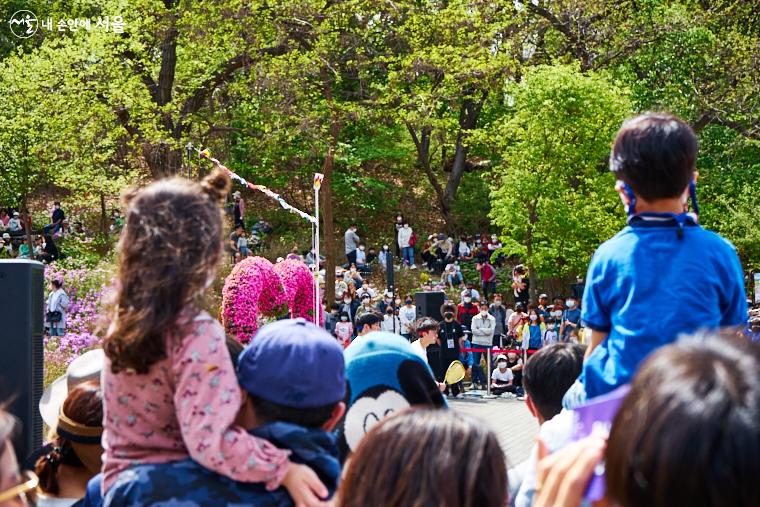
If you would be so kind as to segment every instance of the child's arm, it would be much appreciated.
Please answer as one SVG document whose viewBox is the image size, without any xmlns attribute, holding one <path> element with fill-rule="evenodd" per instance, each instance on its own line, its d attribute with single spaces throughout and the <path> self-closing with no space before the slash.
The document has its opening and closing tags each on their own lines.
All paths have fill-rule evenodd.
<svg viewBox="0 0 760 507">
<path fill-rule="evenodd" d="M 266 440 L 252 436 L 242 428 L 233 424 L 241 404 L 240 390 L 225 342 L 223 330 L 217 321 L 202 321 L 193 326 L 191 333 L 185 336 L 179 353 L 174 357 L 173 368 L 175 381 L 174 400 L 183 440 L 191 457 L 206 468 L 241 482 L 263 482 L 271 490 L 283 484 L 292 496 L 308 500 L 308 505 L 319 505 L 316 495 L 324 497 L 328 492 L 308 467 L 291 464 L 288 459 L 289 453 L 278 448 Z M 305 494 L 306 488 L 315 494 L 311 498 Z"/>
<path fill-rule="evenodd" d="M 600 344 L 605 340 L 609 333 L 592 329 L 589 329 L 591 335 L 589 344 L 584 355 L 584 360 L 589 357 L 592 351 Z"/>
</svg>

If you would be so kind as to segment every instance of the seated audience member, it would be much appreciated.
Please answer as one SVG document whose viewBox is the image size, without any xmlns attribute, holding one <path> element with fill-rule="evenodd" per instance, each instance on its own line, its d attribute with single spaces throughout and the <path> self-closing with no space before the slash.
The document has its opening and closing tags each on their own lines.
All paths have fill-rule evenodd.
<svg viewBox="0 0 760 507">
<path fill-rule="evenodd" d="M 537 419 L 540 426 L 552 419 L 562 411 L 562 400 L 565 393 L 575 381 L 581 370 L 583 361 L 584 347 L 574 343 L 561 343 L 544 347 L 531 356 L 524 366 L 522 373 L 522 381 L 526 396 L 526 405 L 533 416 Z M 536 489 L 536 466 L 538 458 L 538 448 L 534 446 L 527 461 L 517 467 L 514 472 L 510 471 L 510 475 L 513 479 L 513 487 L 516 492 L 513 503 L 517 507 L 528 507 L 532 504 Z M 553 442 L 547 442 L 552 448 L 556 447 Z M 542 433 L 542 437 L 546 438 L 547 433 Z"/>
<path fill-rule="evenodd" d="M 37 505 L 41 507 L 62 507 L 74 504 L 85 496 L 88 481 L 100 472 L 102 448 L 101 443 L 103 411 L 102 397 L 99 382 L 89 381 L 79 384 L 70 390 L 62 407 L 50 439 L 50 443 L 47 453 L 38 458 L 35 467 L 39 482 Z"/>
<path fill-rule="evenodd" d="M 496 358 L 496 367 L 491 374 L 491 393 L 498 396 L 509 394 L 514 395 L 516 392 L 516 388 L 513 384 L 514 376 L 512 370 L 508 367 L 506 355 L 500 354 Z"/>
<path fill-rule="evenodd" d="M 343 350 L 335 340 L 322 329 L 301 319 L 288 319 L 264 326 L 238 358 L 237 373 L 244 402 L 237 416 L 237 423 L 251 433 L 291 452 L 290 458 L 293 463 L 305 464 L 314 470 L 332 495 L 337 486 L 341 471 L 333 428 L 345 412 L 346 383 Z M 279 487 L 271 491 L 262 483 L 241 483 L 208 470 L 190 458 L 169 463 L 139 465 L 122 472 L 106 495 L 106 505 L 180 505 L 191 507 L 227 505 L 288 506 L 294 504 L 286 489 Z"/>
<path fill-rule="evenodd" d="M 592 473 L 601 459 L 605 458 L 606 504 L 622 507 L 654 507 L 677 506 L 702 507 L 722 506 L 747 507 L 760 505 L 760 489 L 756 483 L 760 472 L 760 433 L 758 429 L 760 414 L 760 345 L 732 336 L 699 335 L 661 348 L 646 359 L 633 378 L 630 391 L 624 400 L 613 422 L 607 442 L 597 436 L 585 439 L 541 460 L 538 475 L 542 486 L 535 505 L 539 507 L 579 505 Z"/>
<path fill-rule="evenodd" d="M 385 419 L 368 434 L 350 460 L 338 494 L 337 507 L 399 507 L 422 506 L 451 507 L 503 507 L 507 503 L 505 457 L 495 434 L 480 420 L 466 414 L 422 409 L 416 409 Z"/>
<path fill-rule="evenodd" d="M 343 461 L 352 452 L 356 450 L 360 442 L 371 428 L 385 417 L 409 407 L 420 405 L 438 408 L 447 406 L 428 365 L 412 348 L 406 340 L 396 335 L 382 332 L 378 332 L 357 339 L 344 353 L 346 368 L 347 390 L 347 408 L 345 417 L 338 429 L 338 444 Z"/>
<path fill-rule="evenodd" d="M 524 366 L 522 358 L 515 351 L 509 351 L 507 354 L 507 367 L 512 371 L 513 377 L 513 384 L 516 388 L 516 392 L 519 396 L 524 394 L 522 376 L 523 378 L 523 372 Z"/>
<path fill-rule="evenodd" d="M 39 482 L 37 476 L 31 471 L 21 471 L 17 460 L 12 441 L 17 431 L 17 420 L 10 414 L 0 408 L 0 506 L 7 507 L 34 505 L 35 492 Z"/>
</svg>

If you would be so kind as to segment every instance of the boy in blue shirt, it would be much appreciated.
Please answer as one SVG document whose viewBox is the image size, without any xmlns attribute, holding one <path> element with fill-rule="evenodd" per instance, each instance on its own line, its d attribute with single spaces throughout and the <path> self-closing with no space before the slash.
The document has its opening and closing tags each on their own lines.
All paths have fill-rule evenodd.
<svg viewBox="0 0 760 507">
<path fill-rule="evenodd" d="M 589 266 L 583 298 L 582 321 L 590 341 L 580 382 L 568 391 L 564 403 L 569 409 L 588 399 L 607 393 L 629 382 L 642 360 L 655 349 L 675 341 L 677 337 L 704 328 L 713 329 L 743 325 L 747 312 L 742 268 L 733 245 L 715 233 L 705 230 L 697 223 L 696 180 L 697 139 L 691 128 L 679 118 L 663 113 L 647 113 L 626 121 L 617 134 L 610 157 L 610 167 L 618 179 L 616 186 L 628 214 L 628 225 L 597 249 Z M 694 213 L 686 213 L 690 197 Z"/>
</svg>

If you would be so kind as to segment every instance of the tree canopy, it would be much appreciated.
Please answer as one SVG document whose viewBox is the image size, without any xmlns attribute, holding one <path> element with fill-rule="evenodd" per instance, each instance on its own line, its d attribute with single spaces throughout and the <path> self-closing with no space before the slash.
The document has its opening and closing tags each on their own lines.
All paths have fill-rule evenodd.
<svg viewBox="0 0 760 507">
<path fill-rule="evenodd" d="M 180 173 L 196 177 L 205 170 L 185 150 L 186 145 L 209 146 L 231 167 L 252 181 L 266 183 L 302 208 L 311 206 L 311 174 L 328 169 L 325 229 L 332 238 L 352 219 L 386 240 L 391 228 L 378 225 L 403 211 L 422 232 L 478 232 L 491 224 L 502 234 L 505 249 L 529 262 L 541 276 L 561 276 L 582 272 L 595 243 L 608 238 L 623 221 L 604 162 L 614 131 L 625 116 L 647 109 L 667 109 L 681 116 L 697 130 L 701 145 L 699 162 L 702 222 L 734 241 L 746 266 L 760 266 L 760 240 L 753 196 L 760 171 L 760 11 L 754 3 L 723 0 L 583 0 L 494 2 L 454 0 L 280 0 L 276 1 L 96 0 L 89 2 L 61 1 L 4 2 L 5 20 L 22 7 L 33 11 L 39 20 L 52 18 L 52 30 L 41 26 L 29 39 L 17 39 L 6 28 L 0 39 L 0 201 L 14 206 L 41 188 L 53 186 L 78 202 L 96 207 L 129 183 Z M 58 30 L 59 19 L 92 19 L 90 29 Z M 95 18 L 122 16 L 123 30 L 95 28 Z"/>
</svg>

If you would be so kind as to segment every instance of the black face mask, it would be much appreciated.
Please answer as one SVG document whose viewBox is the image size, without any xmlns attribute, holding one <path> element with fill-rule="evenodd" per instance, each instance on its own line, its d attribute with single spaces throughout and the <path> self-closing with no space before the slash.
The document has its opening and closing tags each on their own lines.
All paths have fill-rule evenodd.
<svg viewBox="0 0 760 507">
<path fill-rule="evenodd" d="M 452 320 L 454 318 L 454 314 L 452 313 L 445 313 L 444 316 L 444 318 L 448 320 Z"/>
</svg>

